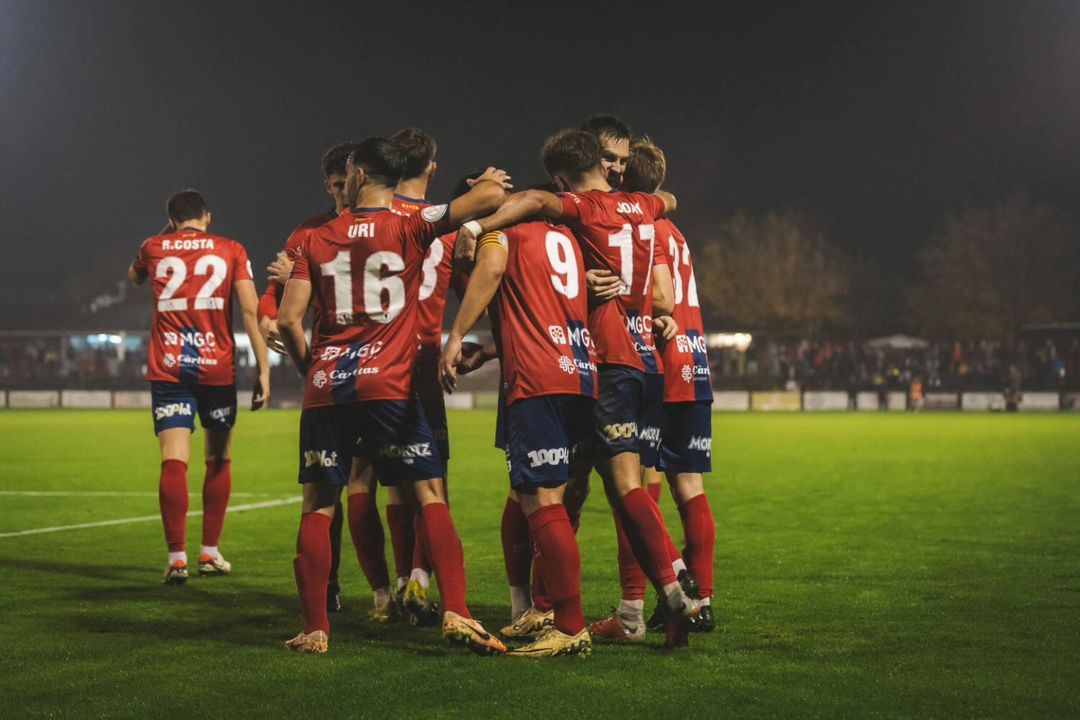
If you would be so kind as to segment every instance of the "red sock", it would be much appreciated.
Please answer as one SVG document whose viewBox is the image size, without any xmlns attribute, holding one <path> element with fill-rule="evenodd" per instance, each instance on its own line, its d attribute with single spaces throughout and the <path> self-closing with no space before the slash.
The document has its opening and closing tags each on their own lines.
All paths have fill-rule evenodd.
<svg viewBox="0 0 1080 720">
<path fill-rule="evenodd" d="M 188 491 L 186 477 L 187 464 L 181 460 L 170 459 L 162 462 L 159 484 L 159 503 L 167 546 L 170 552 L 179 552 L 185 550 L 186 519 L 189 503 Z"/>
<path fill-rule="evenodd" d="M 666 523 L 663 516 L 658 507 L 654 501 L 652 508 L 657 519 L 664 529 L 664 534 L 665 548 L 670 564 L 683 557 L 673 542 L 669 533 L 666 527 Z"/>
<path fill-rule="evenodd" d="M 634 556 L 634 552 L 627 536 L 618 512 L 613 512 L 618 543 L 618 565 L 622 599 L 629 600 L 644 600 L 647 580 L 644 572 Z"/>
<path fill-rule="evenodd" d="M 412 557 L 412 568 L 416 569 L 420 569 L 428 573 L 432 572 L 432 565 L 424 543 L 420 541 L 420 535 L 423 531 L 423 525 L 419 514 L 414 514 L 414 529 L 417 539 L 414 545 Z"/>
<path fill-rule="evenodd" d="M 540 508 L 529 517 L 529 525 L 536 542 L 536 555 L 534 564 L 544 577 L 544 584 L 548 588 L 555 613 L 555 627 L 562 632 L 571 635 L 579 633 L 585 626 L 580 590 L 581 560 L 579 548 L 564 506 L 559 504 Z"/>
<path fill-rule="evenodd" d="M 389 573 L 385 556 L 385 538 L 374 495 L 367 493 L 356 493 L 348 496 L 348 521 L 350 532 L 361 568 L 372 590 L 389 586 Z"/>
<path fill-rule="evenodd" d="M 666 531 L 656 504 L 642 488 L 635 488 L 622 497 L 623 523 L 636 558 L 650 580 L 659 588 L 676 581 L 665 540 Z"/>
<path fill-rule="evenodd" d="M 654 483 L 649 483 L 646 485 L 646 489 L 649 495 L 658 505 L 661 499 L 662 483 L 658 482 Z"/>
<path fill-rule="evenodd" d="M 329 576 L 329 582 L 333 584 L 338 584 L 338 571 L 340 563 L 341 555 L 342 533 L 345 513 L 339 496 L 335 504 L 334 516 L 330 528 L 329 534 L 331 546 L 331 564 Z"/>
<path fill-rule="evenodd" d="M 531 588 L 532 606 L 540 612 L 546 613 L 554 609 L 553 603 L 546 586 L 544 579 L 544 575 L 541 571 L 539 565 L 530 558 L 532 567 Z M 531 525 L 531 521 L 529 521 L 529 545 L 531 549 L 535 550 L 536 544 L 536 539 L 532 532 Z"/>
<path fill-rule="evenodd" d="M 532 559 L 532 542 L 530 538 L 530 524 L 522 512 L 520 504 L 509 496 L 504 506 L 501 523 L 501 536 L 505 570 L 509 587 L 523 587 L 529 585 L 529 581 Z"/>
<path fill-rule="evenodd" d="M 467 618 L 471 618 L 465 601 L 466 589 L 466 580 L 462 547 L 447 506 L 437 502 L 423 506 L 421 515 L 424 526 L 424 538 L 428 557 L 431 559 L 434 571 L 438 579 L 439 591 L 445 610 L 456 613 Z"/>
<path fill-rule="evenodd" d="M 702 597 L 712 597 L 714 568 L 713 557 L 715 541 L 715 523 L 706 495 L 702 494 L 691 499 L 680 508 L 686 540 L 685 559 L 688 567 L 699 583 Z"/>
<path fill-rule="evenodd" d="M 415 544 L 414 513 L 411 507 L 407 505 L 387 503 L 386 508 L 386 519 L 390 534 L 394 557 L 396 577 L 409 577 L 412 566 Z"/>
<path fill-rule="evenodd" d="M 231 490 L 231 461 L 225 460 L 220 462 L 207 461 L 205 478 L 203 488 L 203 521 L 202 544 L 206 546 L 218 546 L 221 535 Z"/>
<path fill-rule="evenodd" d="M 310 512 L 302 515 L 297 538 L 297 554 L 294 560 L 294 572 L 305 622 L 304 633 L 310 633 L 320 629 L 329 635 L 329 622 L 326 609 L 327 589 L 331 560 L 329 529 L 331 524 L 331 518 L 318 512 Z"/>
</svg>

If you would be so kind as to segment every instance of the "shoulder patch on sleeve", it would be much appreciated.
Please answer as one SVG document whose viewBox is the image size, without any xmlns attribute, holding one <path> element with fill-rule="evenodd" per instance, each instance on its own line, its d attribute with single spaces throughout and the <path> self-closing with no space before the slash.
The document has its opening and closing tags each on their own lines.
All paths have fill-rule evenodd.
<svg viewBox="0 0 1080 720">
<path fill-rule="evenodd" d="M 446 214 L 448 210 L 448 204 L 442 204 L 429 206 L 423 209 L 420 214 L 422 219 L 430 223 L 435 223 L 442 219 Z"/>
</svg>

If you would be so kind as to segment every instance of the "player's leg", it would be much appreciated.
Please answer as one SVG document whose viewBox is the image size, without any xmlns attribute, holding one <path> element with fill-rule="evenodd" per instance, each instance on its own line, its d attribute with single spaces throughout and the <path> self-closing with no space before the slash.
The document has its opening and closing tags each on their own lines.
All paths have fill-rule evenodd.
<svg viewBox="0 0 1080 720">
<path fill-rule="evenodd" d="M 418 515 L 413 515 L 412 562 L 407 582 L 402 594 L 402 603 L 406 608 L 411 622 L 421 625 L 434 624 L 438 619 L 437 605 L 429 600 L 430 577 L 432 569 L 431 562 L 427 555 L 425 543 L 417 541 L 417 533 L 424 532 Z M 443 492 L 448 505 L 448 464 L 450 452 L 445 404 L 442 389 L 435 380 L 437 373 L 432 356 L 429 367 L 419 366 L 417 377 L 423 379 L 416 391 L 423 408 L 443 462 L 442 471 Z"/>
<path fill-rule="evenodd" d="M 533 573 L 540 576 L 553 608 L 552 624 L 541 629 L 534 642 L 511 652 L 511 656 L 540 657 L 567 654 L 587 655 L 591 650 L 591 641 L 582 612 L 580 583 L 581 561 L 577 540 L 563 501 L 571 460 L 579 446 L 581 435 L 574 432 L 577 419 L 589 412 L 590 399 L 577 396 L 544 396 L 519 400 L 508 408 L 508 455 L 512 487 L 518 492 L 522 510 L 527 515 L 534 548 Z"/>
<path fill-rule="evenodd" d="M 387 492 L 386 519 L 390 537 L 394 560 L 394 588 L 395 598 L 403 594 L 411 573 L 415 548 L 415 525 L 414 514 L 406 499 L 397 487 L 390 487 Z"/>
<path fill-rule="evenodd" d="M 340 492 L 340 485 L 319 480 L 306 483 L 303 488 L 302 512 L 297 536 L 296 555 L 294 559 L 294 575 L 299 594 L 304 623 L 304 631 L 284 643 L 287 650 L 319 654 L 327 653 L 330 628 L 326 600 L 326 591 L 330 568 L 330 528 Z"/>
<path fill-rule="evenodd" d="M 702 608 L 701 616 L 692 629 L 707 632 L 715 627 L 711 605 L 714 571 L 715 522 L 704 490 L 703 473 L 711 472 L 711 406 L 707 403 L 670 403 L 668 407 L 664 438 L 661 446 L 660 465 L 666 472 L 669 484 L 683 523 L 685 540 L 684 556 L 690 571 L 699 583 Z"/>
<path fill-rule="evenodd" d="M 203 506 L 203 530 L 198 573 L 202 576 L 224 575 L 231 572 L 231 565 L 221 555 L 218 548 L 231 492 L 231 444 L 232 432 L 237 416 L 237 398 L 235 385 L 222 386 L 196 386 L 199 418 L 205 433 L 204 445 L 205 472 L 202 492 Z"/>
<path fill-rule="evenodd" d="M 605 491 L 614 510 L 618 513 L 634 556 L 666 603 L 672 623 L 668 646 L 685 643 L 685 633 L 689 620 L 699 612 L 699 605 L 681 589 L 672 568 L 666 528 L 655 502 L 642 487 L 637 420 L 640 415 L 642 386 L 641 373 L 619 367 L 606 367 L 600 371 L 600 396 L 595 406 L 600 448 L 597 466 L 605 485 Z M 632 627 L 638 637 L 644 632 L 643 603 L 641 616 L 635 612 L 633 617 L 620 618 L 618 614 L 592 626 L 594 631 L 603 636 L 603 630 L 616 630 L 615 622 L 628 632 Z"/>
<path fill-rule="evenodd" d="M 331 564 L 330 528 L 341 489 L 348 482 L 347 468 L 351 467 L 357 436 L 356 405 L 304 408 L 300 421 L 300 467 L 298 478 L 303 487 L 303 500 L 294 566 L 294 572 L 305 623 L 304 630 L 285 644 L 287 649 L 303 652 L 326 653 L 329 633 L 326 593 Z"/>
<path fill-rule="evenodd" d="M 341 503 L 340 492 L 335 504 L 335 510 L 330 529 L 331 553 L 331 566 L 327 589 L 327 611 L 331 613 L 338 612 L 341 608 L 341 594 L 339 576 L 343 528 L 345 517 L 345 512 Z"/>
<path fill-rule="evenodd" d="M 530 577 L 533 549 L 527 519 L 523 512 L 517 491 L 510 490 L 503 509 L 500 526 L 504 565 L 510 594 L 511 608 L 511 629 L 515 621 L 532 606 L 532 600 L 530 585 Z M 502 634 L 507 634 L 505 627 Z"/>
<path fill-rule="evenodd" d="M 396 616 L 385 555 L 385 537 L 377 506 L 376 486 L 374 468 L 366 458 L 358 457 L 353 460 L 348 487 L 348 521 L 350 532 L 360 566 L 373 592 L 373 610 L 368 617 L 377 622 L 386 622 Z"/>
<path fill-rule="evenodd" d="M 486 654 L 505 652 L 505 645 L 485 631 L 479 622 L 472 619 L 466 603 L 466 578 L 462 545 L 450 514 L 441 477 L 442 460 L 423 408 L 419 401 L 414 398 L 408 401 L 374 401 L 365 404 L 362 452 L 375 464 L 380 483 L 397 481 L 421 516 L 423 541 L 439 583 L 440 595 L 444 605 L 442 635 L 453 643 L 466 645 L 475 651 Z"/>
<path fill-rule="evenodd" d="M 159 505 L 168 553 L 167 566 L 163 580 L 164 584 L 179 585 L 186 582 L 188 575 L 186 549 L 186 520 L 189 504 L 187 473 L 190 456 L 190 439 L 193 432 L 196 401 L 184 384 L 152 381 L 151 388 L 154 429 L 159 441 L 161 457 L 159 480 Z"/>
</svg>

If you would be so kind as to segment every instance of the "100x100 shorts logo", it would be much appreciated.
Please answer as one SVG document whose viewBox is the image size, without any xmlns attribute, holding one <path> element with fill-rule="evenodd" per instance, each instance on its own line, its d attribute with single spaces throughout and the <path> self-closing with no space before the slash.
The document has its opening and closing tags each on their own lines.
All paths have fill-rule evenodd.
<svg viewBox="0 0 1080 720">
<path fill-rule="evenodd" d="M 154 415 L 156 420 L 160 420 L 178 415 L 185 416 L 189 416 L 193 415 L 191 403 L 172 403 L 158 407 L 154 409 Z"/>
<path fill-rule="evenodd" d="M 603 427 L 603 431 L 608 440 L 616 440 L 621 438 L 630 439 L 635 439 L 638 435 L 637 422 L 607 425 Z"/>
</svg>

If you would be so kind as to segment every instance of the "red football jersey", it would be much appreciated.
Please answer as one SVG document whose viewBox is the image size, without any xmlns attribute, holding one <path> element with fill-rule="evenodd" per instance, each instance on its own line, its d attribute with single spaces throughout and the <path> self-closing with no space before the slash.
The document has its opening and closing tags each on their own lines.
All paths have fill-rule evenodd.
<svg viewBox="0 0 1080 720">
<path fill-rule="evenodd" d="M 423 263 L 423 276 L 420 286 L 418 320 L 421 345 L 441 349 L 442 330 L 446 299 L 452 274 L 453 251 L 457 233 L 451 233 L 442 236 L 430 246 Z M 394 194 L 392 209 L 402 215 L 411 215 L 431 205 L 425 201 Z"/>
<path fill-rule="evenodd" d="M 232 330 L 232 294 L 234 281 L 254 279 L 246 252 L 239 242 L 196 229 L 184 228 L 177 232 L 154 236 L 143 242 L 134 264 L 136 271 L 148 273 L 155 300 L 147 376 L 150 381 L 197 383 L 209 385 L 228 385 L 235 382 L 234 341 Z"/>
<path fill-rule="evenodd" d="M 313 360 L 307 374 L 304 396 L 304 408 L 371 400 L 400 400 L 409 398 L 412 372 L 418 349 L 417 304 L 424 254 L 435 239 L 449 230 L 448 205 L 435 205 L 408 217 L 383 208 L 357 208 L 308 233 L 294 266 L 291 277 L 311 281 L 314 312 L 311 349 Z"/>
<path fill-rule="evenodd" d="M 523 398 L 557 394 L 571 394 L 596 398 L 596 352 L 588 326 L 588 302 L 583 261 L 569 228 L 541 221 L 518 224 L 502 231 L 508 254 L 507 265 L 500 288 L 493 303 L 496 335 L 502 374 L 508 405 Z"/>
<path fill-rule="evenodd" d="M 666 218 L 656 221 L 657 243 L 666 248 L 673 281 L 675 308 L 672 315 L 679 327 L 678 336 L 662 345 L 662 353 L 665 381 L 664 402 L 712 401 L 713 397 L 705 337 L 695 277 L 686 240 L 673 223 Z"/>
<path fill-rule="evenodd" d="M 337 217 L 337 210 L 328 210 L 305 221 L 292 231 L 287 239 L 283 250 L 290 259 L 294 260 L 308 231 L 321 226 Z M 264 317 L 277 318 L 277 312 L 285 286 L 277 282 L 270 282 L 260 299 L 258 310 L 259 320 Z"/>
<path fill-rule="evenodd" d="M 646 324 L 643 318 L 647 300 L 647 314 L 651 315 L 651 278 L 655 219 L 663 215 L 665 207 L 661 199 L 648 193 L 592 190 L 582 193 L 561 193 L 564 223 L 574 231 L 583 254 L 585 267 L 606 269 L 621 276 L 626 286 L 619 302 L 612 301 L 595 306 L 590 311 L 589 326 L 595 341 L 600 364 L 621 365 L 645 371 L 644 355 L 656 358 L 651 341 L 651 316 Z M 649 249 L 647 253 L 637 251 L 638 244 Z M 648 324 L 648 341 L 641 331 Z"/>
</svg>

